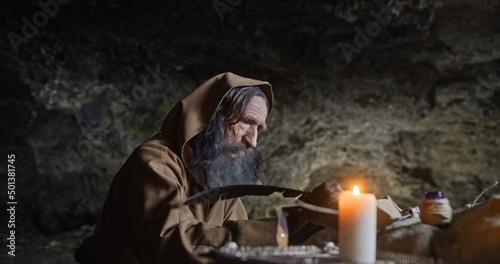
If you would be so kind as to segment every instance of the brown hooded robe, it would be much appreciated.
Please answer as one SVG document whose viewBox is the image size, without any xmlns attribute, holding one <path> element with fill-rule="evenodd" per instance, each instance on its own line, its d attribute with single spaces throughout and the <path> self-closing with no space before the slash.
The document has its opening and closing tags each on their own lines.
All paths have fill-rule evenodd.
<svg viewBox="0 0 500 264">
<path fill-rule="evenodd" d="M 211 261 L 196 254 L 204 249 L 222 246 L 227 241 L 234 241 L 242 245 L 276 245 L 276 219 L 269 219 L 256 221 L 248 220 L 245 209 L 240 199 L 217 201 L 208 208 L 205 204 L 178 207 L 178 204 L 204 187 L 203 183 L 198 183 L 200 188 L 194 188 L 188 178 L 186 168 L 193 156 L 188 141 L 203 130 L 210 121 L 222 99 L 233 88 L 243 86 L 258 86 L 268 98 L 270 112 L 273 102 L 272 89 L 270 83 L 241 77 L 232 73 L 224 73 L 210 79 L 188 95 L 171 110 L 162 125 L 161 132 L 146 141 L 135 150 L 120 169 L 113 180 L 99 220 L 92 236 L 84 240 L 82 244 L 75 252 L 75 259 L 80 263 L 203 263 Z"/>
</svg>

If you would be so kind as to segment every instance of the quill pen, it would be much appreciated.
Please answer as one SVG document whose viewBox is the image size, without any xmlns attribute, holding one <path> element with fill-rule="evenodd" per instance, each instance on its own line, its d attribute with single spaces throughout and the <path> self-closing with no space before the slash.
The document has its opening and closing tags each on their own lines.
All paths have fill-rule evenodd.
<svg viewBox="0 0 500 264">
<path fill-rule="evenodd" d="M 184 201 L 181 205 L 191 205 L 199 203 L 212 203 L 220 199 L 222 200 L 246 196 L 248 195 L 259 196 L 265 196 L 270 195 L 274 193 L 280 193 L 283 197 L 292 198 L 297 198 L 303 201 L 310 192 L 309 191 L 293 189 L 282 187 L 273 186 L 265 185 L 231 185 L 217 188 L 212 188 L 198 193 L 190 197 Z"/>
</svg>

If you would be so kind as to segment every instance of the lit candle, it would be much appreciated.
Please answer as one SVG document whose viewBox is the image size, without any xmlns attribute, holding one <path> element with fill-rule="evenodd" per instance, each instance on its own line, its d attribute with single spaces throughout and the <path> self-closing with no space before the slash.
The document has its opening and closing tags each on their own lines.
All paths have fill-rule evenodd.
<svg viewBox="0 0 500 264">
<path fill-rule="evenodd" d="M 372 194 L 364 193 L 360 193 L 358 186 L 354 186 L 353 191 L 345 191 L 339 194 L 339 243 L 341 260 L 353 263 L 376 263 L 376 220 L 377 212 L 376 197 Z"/>
</svg>

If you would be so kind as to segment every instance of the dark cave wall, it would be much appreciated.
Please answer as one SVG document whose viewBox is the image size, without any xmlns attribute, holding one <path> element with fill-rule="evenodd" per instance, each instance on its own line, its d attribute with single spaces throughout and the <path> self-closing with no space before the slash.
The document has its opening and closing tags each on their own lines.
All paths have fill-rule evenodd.
<svg viewBox="0 0 500 264">
<path fill-rule="evenodd" d="M 59 11 L 25 43 L 19 44 L 17 53 L 6 36 L 1 41 L 1 119 L 8 129 L 2 129 L 2 147 L 7 153 L 16 153 L 18 166 L 17 199 L 23 204 L 18 213 L 27 229 L 49 233 L 75 229 L 96 221 L 112 177 L 128 155 L 138 144 L 157 132 L 162 121 L 173 104 L 209 77 L 226 70 L 273 83 L 277 102 L 269 123 L 271 129 L 260 143 L 265 159 L 261 177 L 265 183 L 300 188 L 310 188 L 328 179 L 335 179 L 349 189 L 355 180 L 380 198 L 389 193 L 402 206 L 416 205 L 423 190 L 442 189 L 455 208 L 470 202 L 491 182 L 499 179 L 500 109 L 500 33 L 498 1 L 318 1 L 244 1 L 219 14 L 211 1 L 73 1 L 59 5 Z M 30 20 L 41 9 L 36 1 L 19 1 L 14 4 L 1 3 L 2 36 L 12 32 L 22 36 L 23 16 Z M 248 209 L 253 217 L 269 214 L 278 200 L 247 198 Z M 386 23 L 377 20 L 384 14 L 391 14 Z M 6 186 L 1 184 L 0 192 L 4 193 Z"/>
</svg>

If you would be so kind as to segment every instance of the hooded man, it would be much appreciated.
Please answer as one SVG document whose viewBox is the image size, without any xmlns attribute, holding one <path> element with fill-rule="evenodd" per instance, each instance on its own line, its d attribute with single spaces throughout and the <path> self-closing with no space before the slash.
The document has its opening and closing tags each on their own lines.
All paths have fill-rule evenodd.
<svg viewBox="0 0 500 264">
<path fill-rule="evenodd" d="M 271 85 L 267 82 L 245 78 L 231 73 L 224 73 L 211 78 L 175 105 L 162 124 L 161 131 L 140 145 L 125 162 L 113 180 L 99 220 L 92 236 L 86 239 L 75 252 L 75 259 L 80 263 L 202 263 L 210 261 L 196 254 L 205 249 L 219 247 L 228 241 L 234 241 L 240 245 L 276 245 L 277 219 L 248 220 L 244 206 L 240 199 L 219 200 L 209 205 L 199 204 L 188 206 L 178 206 L 186 199 L 196 193 L 209 188 L 239 184 L 252 184 L 256 182 L 256 171 L 260 162 L 260 155 L 257 145 L 257 138 L 266 128 L 266 121 L 273 105 L 273 95 Z"/>
</svg>

